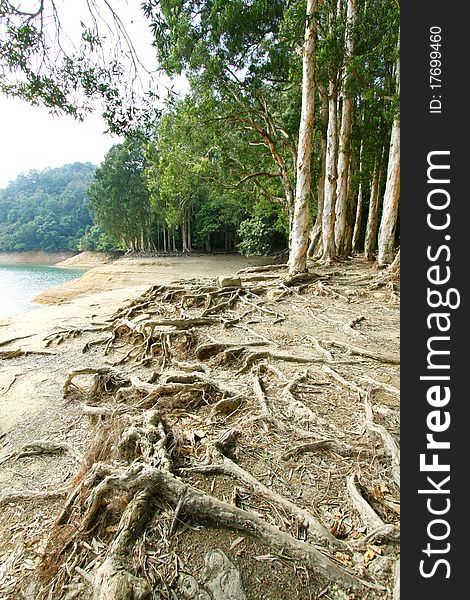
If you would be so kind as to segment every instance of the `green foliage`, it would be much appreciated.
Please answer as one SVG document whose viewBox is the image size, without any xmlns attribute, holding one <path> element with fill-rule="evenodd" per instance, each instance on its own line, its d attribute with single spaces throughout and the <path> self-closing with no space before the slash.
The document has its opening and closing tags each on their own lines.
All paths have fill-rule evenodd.
<svg viewBox="0 0 470 600">
<path fill-rule="evenodd" d="M 90 200 L 89 207 L 93 215 L 93 221 L 106 235 L 109 241 L 118 249 L 128 248 L 134 251 L 150 249 L 151 240 L 151 227 L 150 194 L 144 177 L 145 163 L 143 147 L 139 140 L 128 140 L 121 144 L 114 145 L 108 152 L 102 164 L 96 169 L 94 181 L 87 191 Z"/>
<path fill-rule="evenodd" d="M 52 0 L 25 3 L 19 1 L 0 0 L 0 92 L 21 98 L 35 105 L 42 105 L 54 112 L 66 113 L 80 120 L 96 107 L 96 101 L 102 101 L 103 114 L 110 131 L 121 134 L 135 133 L 152 123 L 159 113 L 155 101 L 155 94 L 148 79 L 140 76 L 142 70 L 132 42 L 118 14 L 114 12 L 113 3 L 100 0 L 88 0 L 77 6 L 75 12 L 64 15 L 65 5 Z"/>
<path fill-rule="evenodd" d="M 247 219 L 241 222 L 238 232 L 241 241 L 237 246 L 239 251 L 245 255 L 265 255 L 271 252 L 285 247 L 287 235 L 287 219 L 285 213 L 276 206 L 261 202 L 255 206 L 253 214 Z"/>
<path fill-rule="evenodd" d="M 88 227 L 85 233 L 79 241 L 78 246 L 78 251 L 108 251 L 119 250 L 113 242 L 108 237 L 101 227 L 98 225 L 93 225 Z"/>
<path fill-rule="evenodd" d="M 121 48 L 106 62 L 101 11 L 110 10 L 110 3 L 90 0 L 84 12 L 79 44 L 60 46 L 61 34 L 58 22 L 51 18 L 52 29 L 41 28 L 51 0 L 39 3 L 39 11 L 29 15 L 19 8 L 19 2 L 0 2 L 0 90 L 81 118 L 97 96 L 104 101 L 105 116 L 112 131 L 121 131 L 144 117 L 146 134 L 113 147 L 98 170 L 89 191 L 93 227 L 88 220 L 80 229 L 80 248 L 146 250 L 170 246 L 170 239 L 186 251 L 193 245 L 202 249 L 238 247 L 243 253 L 265 253 L 287 244 L 287 219 L 293 217 L 302 84 L 301 48 L 305 29 L 306 0 L 145 0 L 140 4 L 153 32 L 155 49 L 162 69 L 169 75 L 184 73 L 191 84 L 191 93 L 182 101 L 170 95 L 164 113 L 142 111 L 132 88 L 135 70 L 124 71 Z M 312 169 L 312 191 L 321 175 L 321 157 L 326 128 L 321 122 L 320 108 L 327 92 L 354 97 L 354 124 L 349 143 L 354 171 L 351 175 L 352 191 L 361 181 L 366 192 L 377 160 L 387 146 L 391 123 L 399 105 L 395 71 L 399 26 L 399 4 L 392 0 L 357 0 L 357 16 L 354 29 L 355 49 L 353 58 L 346 51 L 346 1 L 326 0 L 318 4 L 316 54 L 316 109 Z M 61 215 L 42 189 L 27 192 L 34 202 L 21 202 L 21 217 L 9 206 L 8 219 L 0 221 L 0 242 L 14 248 L 73 246 L 78 238 L 65 234 L 72 226 L 73 214 Z M 33 209 L 38 203 L 49 207 L 38 215 Z M 145 102 L 155 108 L 155 97 L 149 92 Z M 318 206 L 313 193 L 311 207 Z M 360 148 L 362 169 L 358 174 Z"/>
<path fill-rule="evenodd" d="M 0 251 L 44 250 L 51 251 L 76 250 L 79 240 L 92 223 L 86 207 L 87 201 L 86 191 L 92 179 L 95 168 L 91 163 L 76 163 L 58 168 L 41 171 L 33 171 L 19 176 L 4 189 L 0 191 Z"/>
</svg>

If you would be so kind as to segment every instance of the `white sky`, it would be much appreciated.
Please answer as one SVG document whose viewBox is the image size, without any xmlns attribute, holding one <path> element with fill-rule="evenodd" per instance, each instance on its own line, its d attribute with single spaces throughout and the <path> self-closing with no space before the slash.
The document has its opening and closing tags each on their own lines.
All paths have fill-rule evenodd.
<svg viewBox="0 0 470 600">
<path fill-rule="evenodd" d="M 100 115 L 100 110 L 81 123 L 70 117 L 62 116 L 53 116 L 44 108 L 31 106 L 25 102 L 0 95 L 0 189 L 19 174 L 33 169 L 40 170 L 50 167 L 55 167 L 77 161 L 99 164 L 113 143 L 120 143 L 122 139 L 103 134 L 107 128 Z M 138 55 L 151 70 L 155 68 L 154 52 L 151 46 L 151 34 L 148 24 L 139 8 L 133 1 L 115 0 L 111 3 L 123 21 L 127 31 L 131 37 Z M 63 23 L 69 33 L 81 19 L 86 20 L 87 10 L 85 0 L 77 0 L 73 3 L 67 2 L 67 11 L 63 10 L 66 0 L 57 0 L 57 6 L 62 8 Z"/>
<path fill-rule="evenodd" d="M 4 187 L 19 174 L 33 169 L 40 170 L 50 167 L 57 167 L 77 161 L 100 164 L 106 153 L 113 144 L 123 141 L 119 138 L 104 134 L 106 127 L 99 113 L 93 114 L 82 123 L 77 122 L 73 118 L 65 116 L 53 116 L 44 108 L 31 106 L 22 100 L 8 98 L 0 94 L 0 188 Z"/>
</svg>

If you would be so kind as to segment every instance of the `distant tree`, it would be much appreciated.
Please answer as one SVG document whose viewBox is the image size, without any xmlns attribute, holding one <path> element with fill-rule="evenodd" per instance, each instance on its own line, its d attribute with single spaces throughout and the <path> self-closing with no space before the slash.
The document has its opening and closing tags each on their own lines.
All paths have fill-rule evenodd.
<svg viewBox="0 0 470 600">
<path fill-rule="evenodd" d="M 86 206 L 88 201 L 86 191 L 92 180 L 95 169 L 94 165 L 87 163 L 75 163 L 58 168 L 41 171 L 33 171 L 19 176 L 0 192 L 0 250 L 7 251 L 41 250 L 50 251 L 76 250 L 79 241 L 87 227 L 91 226 L 91 219 Z"/>
<path fill-rule="evenodd" d="M 150 194 L 144 177 L 145 161 L 142 143 L 137 140 L 128 140 L 121 144 L 114 145 L 108 152 L 102 164 L 96 169 L 94 183 L 88 188 L 89 206 L 95 224 L 100 226 L 109 239 L 119 248 L 135 251 L 150 250 L 152 242 L 152 219 L 150 207 Z"/>
</svg>

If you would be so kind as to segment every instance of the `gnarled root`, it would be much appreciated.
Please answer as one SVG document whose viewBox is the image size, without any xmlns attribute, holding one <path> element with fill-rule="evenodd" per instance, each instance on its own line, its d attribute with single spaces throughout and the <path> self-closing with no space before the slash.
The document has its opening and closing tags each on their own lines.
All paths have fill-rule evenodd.
<svg viewBox="0 0 470 600">
<path fill-rule="evenodd" d="M 151 597 L 151 587 L 145 579 L 137 577 L 130 572 L 130 559 L 135 541 L 141 533 L 152 513 L 152 494 L 148 488 L 137 492 L 126 508 L 120 520 L 117 534 L 113 541 L 110 545 L 104 561 L 97 570 L 93 582 L 93 600 L 127 600 L 131 598 L 135 600 L 146 600 Z"/>
</svg>

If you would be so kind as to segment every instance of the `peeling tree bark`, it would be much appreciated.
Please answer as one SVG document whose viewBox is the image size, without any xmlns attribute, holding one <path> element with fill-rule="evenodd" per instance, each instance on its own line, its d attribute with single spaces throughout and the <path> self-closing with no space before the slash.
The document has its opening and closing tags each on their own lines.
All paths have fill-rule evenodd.
<svg viewBox="0 0 470 600">
<path fill-rule="evenodd" d="M 349 190 L 350 138 L 352 126 L 354 103 L 354 99 L 350 97 L 348 88 L 350 77 L 350 63 L 354 53 L 354 39 L 353 32 L 357 9 L 356 0 L 347 0 L 346 30 L 346 63 L 344 71 L 343 86 L 341 94 L 342 104 L 341 126 L 339 136 L 339 151 L 337 173 L 337 189 L 335 235 L 336 255 L 343 256 L 348 254 L 347 234 L 349 207 Z"/>
<path fill-rule="evenodd" d="M 364 199 L 362 180 L 362 158 L 363 144 L 361 144 L 360 152 L 359 165 L 360 178 L 359 182 L 358 191 L 356 211 L 353 235 L 352 244 L 352 249 L 353 253 L 360 253 L 360 243 L 362 222 Z"/>
<path fill-rule="evenodd" d="M 316 22 L 314 15 L 318 0 L 307 0 L 307 14 L 302 62 L 303 66 L 302 85 L 302 98 L 301 121 L 299 131 L 298 153 L 296 169 L 296 190 L 292 228 L 292 239 L 289 262 L 289 276 L 305 272 L 309 237 L 310 212 L 311 176 L 311 160 L 313 137 L 315 90 L 315 56 Z"/>
<path fill-rule="evenodd" d="M 398 113 L 394 119 L 392 129 L 386 186 L 383 207 L 383 212 L 380 226 L 378 256 L 378 265 L 382 267 L 393 262 L 394 254 L 395 238 L 398 215 L 398 209 L 400 198 L 400 117 Z M 400 64 L 398 58 L 397 65 L 397 87 L 399 92 L 400 80 Z"/>
<path fill-rule="evenodd" d="M 321 143 L 321 166 L 317 189 L 317 212 L 315 222 L 310 233 L 310 244 L 307 253 L 308 258 L 321 253 L 322 222 L 324 199 L 326 168 L 327 134 L 328 120 L 328 96 L 324 85 L 319 84 L 319 88 L 321 100 L 320 112 L 321 132 L 322 130 Z"/>
<path fill-rule="evenodd" d="M 322 223 L 322 243 L 323 247 L 322 260 L 330 260 L 336 256 L 336 250 L 334 234 L 335 220 L 336 188 L 337 172 L 336 174 L 337 160 L 337 100 L 336 85 L 334 81 L 330 81 L 328 92 L 328 118 L 327 141 L 326 166 L 325 188 L 324 199 Z"/>
<path fill-rule="evenodd" d="M 382 150 L 381 156 L 377 158 L 375 163 L 371 185 L 368 219 L 365 238 L 365 246 L 364 250 L 366 258 L 371 261 L 375 259 L 375 255 L 377 247 L 377 240 L 378 220 L 380 193 L 380 188 L 381 174 L 384 151 Z"/>
</svg>

